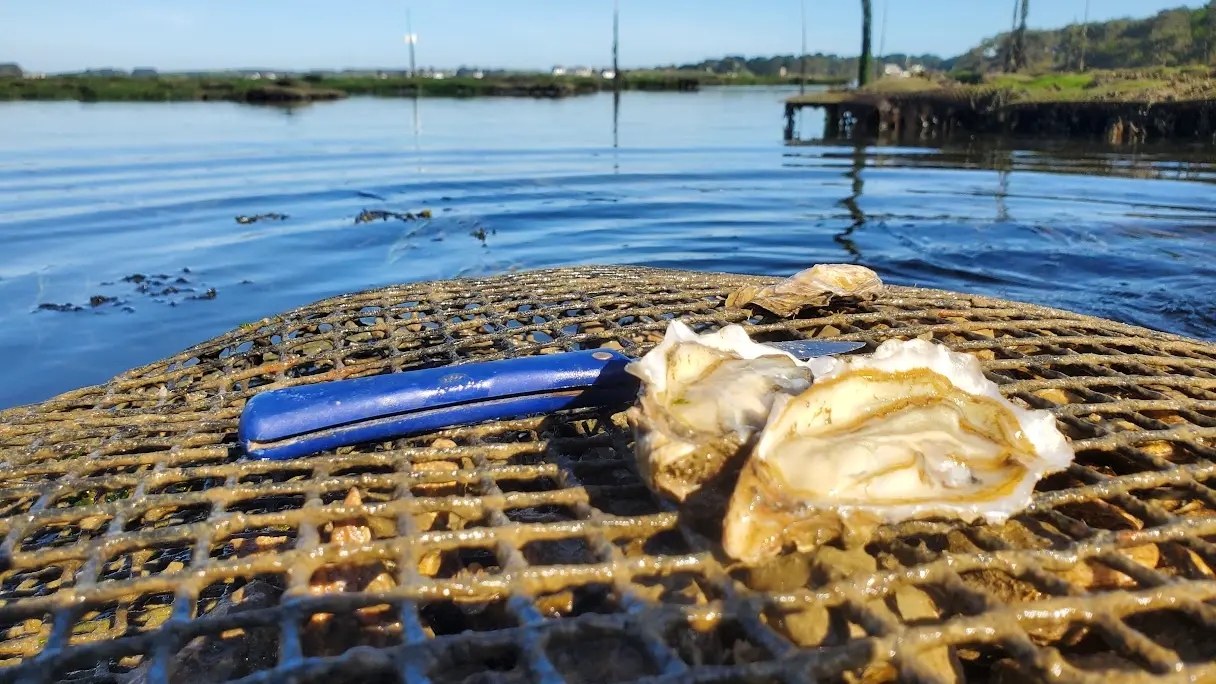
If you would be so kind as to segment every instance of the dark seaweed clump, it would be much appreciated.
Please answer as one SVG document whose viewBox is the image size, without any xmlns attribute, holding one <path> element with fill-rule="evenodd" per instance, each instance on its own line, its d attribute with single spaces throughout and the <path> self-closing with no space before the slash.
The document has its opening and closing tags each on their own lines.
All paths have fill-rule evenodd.
<svg viewBox="0 0 1216 684">
<path fill-rule="evenodd" d="M 235 217 L 236 222 L 240 224 L 250 224 L 265 220 L 274 220 L 279 221 L 286 220 L 289 216 L 282 214 L 272 212 L 268 213 L 260 214 L 249 216 L 242 215 Z"/>
<path fill-rule="evenodd" d="M 175 306 L 185 300 L 203 301 L 216 299 L 219 295 L 217 289 L 195 280 L 189 268 L 183 268 L 177 275 L 163 274 L 150 275 L 134 273 L 121 278 L 118 282 L 101 282 L 100 287 L 109 289 L 112 293 L 99 293 L 89 297 L 87 307 L 99 313 L 115 309 L 130 313 L 136 311 L 130 304 L 137 297 L 145 297 L 155 302 Z M 86 306 L 69 303 L 44 303 L 37 306 L 36 311 L 81 312 L 86 310 Z M 248 279 L 241 284 L 253 284 Z M 120 288 L 120 292 L 112 292 Z"/>
<path fill-rule="evenodd" d="M 364 209 L 355 217 L 354 222 L 356 224 L 368 223 L 376 220 L 385 221 L 392 219 L 403 221 L 412 221 L 422 219 L 432 219 L 432 212 L 428 209 L 424 209 L 416 214 L 411 212 L 398 212 L 382 210 L 370 210 Z"/>
</svg>

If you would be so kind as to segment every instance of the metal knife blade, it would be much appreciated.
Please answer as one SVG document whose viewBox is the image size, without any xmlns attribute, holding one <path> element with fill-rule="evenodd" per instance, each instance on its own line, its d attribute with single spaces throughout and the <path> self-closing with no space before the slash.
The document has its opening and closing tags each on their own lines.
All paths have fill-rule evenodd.
<svg viewBox="0 0 1216 684">
<path fill-rule="evenodd" d="M 866 343 L 854 341 L 828 341 L 806 340 L 789 341 L 769 343 L 764 344 L 789 353 L 802 360 L 824 356 L 843 354 L 863 348 Z"/>
</svg>

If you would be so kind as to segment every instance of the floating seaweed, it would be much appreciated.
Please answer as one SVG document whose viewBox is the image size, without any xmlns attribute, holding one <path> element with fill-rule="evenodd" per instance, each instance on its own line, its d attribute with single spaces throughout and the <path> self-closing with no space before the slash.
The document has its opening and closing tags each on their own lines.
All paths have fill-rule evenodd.
<svg viewBox="0 0 1216 684">
<path fill-rule="evenodd" d="M 376 220 L 385 221 L 392 219 L 400 220 L 404 222 L 422 219 L 432 219 L 432 212 L 428 209 L 424 209 L 416 214 L 412 212 L 399 212 L 384 210 L 370 210 L 364 209 L 354 219 L 355 224 L 369 223 Z"/>
<path fill-rule="evenodd" d="M 242 215 L 235 217 L 236 222 L 240 224 L 250 224 L 265 220 L 272 220 L 281 221 L 290 218 L 286 215 L 272 212 L 271 213 L 259 214 L 251 216 L 246 216 Z"/>
<path fill-rule="evenodd" d="M 164 273 L 154 274 L 133 273 L 123 277 L 116 282 L 108 280 L 99 284 L 103 287 L 111 288 L 123 283 L 133 286 L 128 294 L 141 295 L 174 307 L 179 303 L 173 297 L 183 295 L 189 300 L 212 300 L 217 298 L 219 292 L 213 287 L 207 287 L 190 279 L 191 272 L 190 268 L 181 268 L 179 276 Z M 118 308 L 127 313 L 135 312 L 122 294 L 99 294 L 89 296 L 87 306 L 100 313 L 107 308 Z M 61 304 L 57 303 L 44 303 L 37 306 L 38 311 L 77 312 L 85 311 L 85 306 L 69 302 Z M 251 284 L 251 280 L 242 284 Z"/>
<path fill-rule="evenodd" d="M 38 310 L 45 310 L 65 312 L 83 311 L 82 307 L 70 304 L 63 304 L 43 303 L 38 306 Z"/>
</svg>

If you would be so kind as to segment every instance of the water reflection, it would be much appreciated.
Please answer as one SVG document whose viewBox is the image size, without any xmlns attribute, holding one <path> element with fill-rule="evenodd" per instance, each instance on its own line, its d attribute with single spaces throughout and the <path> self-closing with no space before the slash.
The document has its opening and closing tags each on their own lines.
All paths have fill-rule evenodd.
<svg viewBox="0 0 1216 684">
<path fill-rule="evenodd" d="M 420 150 L 421 123 L 420 112 L 420 97 L 416 95 L 411 99 L 412 103 L 412 128 L 414 147 L 415 151 Z"/>
<path fill-rule="evenodd" d="M 860 263 L 862 255 L 851 236 L 856 230 L 864 225 L 866 221 L 866 216 L 859 203 L 864 187 L 864 181 L 862 173 L 866 166 L 867 154 L 867 149 L 865 145 L 859 143 L 854 146 L 852 154 L 852 164 L 850 170 L 844 175 L 851 179 L 851 194 L 840 202 L 847 210 L 851 218 L 851 222 L 844 230 L 833 237 L 834 241 L 842 246 L 852 257 L 851 263 Z"/>
<path fill-rule="evenodd" d="M 1158 143 L 1150 145 L 1121 147 L 1097 143 L 974 137 L 961 140 L 931 140 L 902 144 L 891 141 L 866 141 L 875 151 L 874 164 L 933 169 L 971 169 L 1052 173 L 1146 179 L 1180 180 L 1216 183 L 1216 151 L 1211 146 L 1199 144 Z M 850 153 L 842 151 L 855 145 L 854 141 L 845 139 L 790 140 L 786 144 L 789 149 L 816 148 L 815 157 L 839 157 Z M 787 155 L 796 158 L 801 154 L 793 150 Z"/>
<path fill-rule="evenodd" d="M 255 103 L 243 103 L 243 106 L 248 106 L 251 110 L 258 111 L 269 112 L 290 119 L 295 117 L 308 108 L 315 106 L 315 103 L 309 102 L 257 102 Z"/>
<path fill-rule="evenodd" d="M 614 88 L 613 95 L 612 139 L 613 157 L 613 167 L 614 173 L 619 173 L 620 168 L 619 159 L 619 121 L 621 98 L 621 91 Z"/>
<path fill-rule="evenodd" d="M 1216 304 L 1208 296 L 1216 271 L 1216 195 L 1208 186 L 1216 181 L 1216 158 L 1202 145 L 1157 144 L 1124 149 L 1101 145 L 979 139 L 941 142 L 915 147 L 850 140 L 803 141 L 786 145 L 782 167 L 810 174 L 829 169 L 845 181 L 832 212 L 812 212 L 808 218 L 831 231 L 843 259 L 873 267 L 889 282 L 980 292 L 1010 299 L 1035 302 L 1207 339 L 1216 332 Z"/>
<path fill-rule="evenodd" d="M 1004 155 L 1003 163 L 998 167 L 998 182 L 997 189 L 994 195 L 997 211 L 996 220 L 1003 223 L 1011 221 L 1006 200 L 1009 194 L 1009 187 L 1012 168 L 1012 154 Z"/>
</svg>

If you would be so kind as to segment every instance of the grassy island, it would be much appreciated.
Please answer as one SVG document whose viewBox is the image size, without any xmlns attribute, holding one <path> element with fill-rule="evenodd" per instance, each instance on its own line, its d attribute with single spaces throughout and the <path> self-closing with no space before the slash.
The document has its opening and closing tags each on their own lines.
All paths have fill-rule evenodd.
<svg viewBox="0 0 1216 684">
<path fill-rule="evenodd" d="M 350 96 L 410 97 L 466 97 L 491 96 L 559 98 L 613 90 L 613 80 L 599 77 L 558 76 L 525 74 L 477 78 L 413 78 L 402 76 L 309 75 L 267 80 L 235 76 L 186 76 L 182 75 L 134 76 L 61 75 L 40 78 L 0 77 L 0 100 L 153 101 L 221 101 L 255 103 L 307 102 L 339 99 Z M 632 72 L 622 75 L 620 87 L 625 90 L 694 92 L 704 86 L 798 84 L 797 77 L 736 76 L 673 70 Z M 839 84 L 840 79 L 808 78 L 806 83 Z"/>
<path fill-rule="evenodd" d="M 884 78 L 862 88 L 830 90 L 793 97 L 786 101 L 787 138 L 793 138 L 793 114 L 802 107 L 820 107 L 826 111 L 825 135 L 919 137 L 963 133 L 971 134 L 1050 135 L 1106 139 L 1111 142 L 1142 142 L 1152 139 L 1191 140 L 1216 143 L 1216 69 L 1194 66 L 1129 70 L 1101 70 L 1082 73 L 996 74 L 959 80 L 943 78 Z"/>
</svg>

